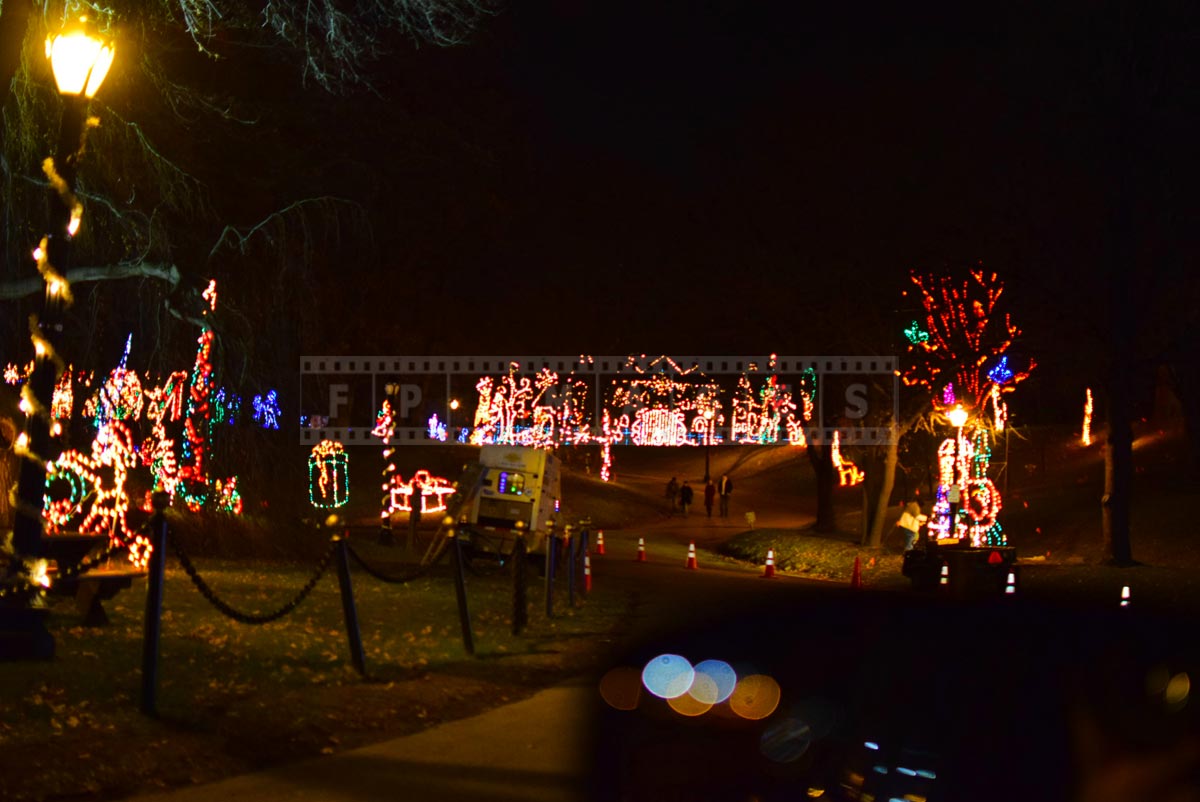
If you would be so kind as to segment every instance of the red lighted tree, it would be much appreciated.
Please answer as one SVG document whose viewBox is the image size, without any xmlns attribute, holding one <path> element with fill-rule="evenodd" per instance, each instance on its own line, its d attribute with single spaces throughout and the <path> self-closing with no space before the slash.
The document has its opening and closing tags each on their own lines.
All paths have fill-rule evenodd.
<svg viewBox="0 0 1200 802">
<path fill-rule="evenodd" d="M 921 294 L 924 321 L 914 321 L 905 332 L 909 342 L 908 353 L 916 355 L 901 375 L 905 385 L 922 387 L 931 395 L 934 409 L 941 411 L 959 404 L 981 416 L 988 401 L 993 403 L 994 419 L 1002 425 L 1004 408 L 998 394 L 1008 392 L 1027 377 L 1035 365 L 1032 361 L 1022 370 L 1009 365 L 1006 353 L 1020 333 L 1007 314 L 998 309 L 1005 288 L 995 273 L 975 268 L 964 277 L 947 275 L 929 276 L 912 275 L 911 280 Z"/>
</svg>

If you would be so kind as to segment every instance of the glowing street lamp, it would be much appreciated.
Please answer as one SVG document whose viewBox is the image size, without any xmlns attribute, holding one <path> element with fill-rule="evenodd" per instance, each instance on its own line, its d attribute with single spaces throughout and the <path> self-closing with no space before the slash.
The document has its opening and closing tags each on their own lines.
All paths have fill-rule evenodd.
<svg viewBox="0 0 1200 802">
<path fill-rule="evenodd" d="M 46 479 L 46 464 L 55 457 L 52 436 L 57 424 L 50 419 L 51 400 L 57 379 L 55 345 L 62 328 L 61 304 L 71 301 L 65 274 L 70 252 L 70 243 L 78 228 L 83 206 L 75 194 L 76 172 L 84 150 L 87 105 L 104 81 L 113 62 L 115 50 L 113 42 L 97 34 L 84 16 L 46 40 L 46 50 L 63 103 L 57 148 L 46 169 L 50 185 L 50 210 L 46 237 L 33 255 L 47 288 L 43 309 L 32 334 L 36 355 L 28 387 L 33 397 L 32 411 L 26 415 L 24 439 L 30 458 L 22 461 L 18 484 L 18 516 L 14 523 L 12 573 L 27 576 L 44 555 L 41 509 Z"/>
<path fill-rule="evenodd" d="M 958 530 L 958 510 L 962 501 L 961 496 L 966 477 L 961 468 L 963 445 L 962 429 L 969 419 L 970 413 L 959 404 L 947 413 L 947 417 L 956 430 L 955 440 L 953 484 L 948 491 L 950 505 L 950 517 L 947 532 L 948 536 L 957 536 Z"/>
<path fill-rule="evenodd" d="M 46 44 L 46 55 L 50 60 L 59 92 L 65 96 L 83 96 L 88 99 L 93 98 L 106 77 L 114 59 L 115 47 L 111 40 L 98 34 L 85 16 L 69 24 L 57 34 L 47 37 Z"/>
<path fill-rule="evenodd" d="M 952 425 L 959 429 L 963 427 L 969 418 L 969 413 L 960 404 L 947 413 L 947 417 Z"/>
</svg>

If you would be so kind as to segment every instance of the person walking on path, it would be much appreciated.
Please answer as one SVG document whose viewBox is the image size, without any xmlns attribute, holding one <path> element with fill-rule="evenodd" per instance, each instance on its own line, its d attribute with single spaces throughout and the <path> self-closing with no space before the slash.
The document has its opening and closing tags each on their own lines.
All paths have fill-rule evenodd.
<svg viewBox="0 0 1200 802">
<path fill-rule="evenodd" d="M 684 518 L 688 517 L 688 512 L 693 499 L 693 490 L 689 484 L 685 479 L 679 491 L 679 502 Z"/>
<path fill-rule="evenodd" d="M 905 534 L 904 552 L 911 551 L 919 534 L 922 516 L 919 500 L 915 498 L 907 502 L 896 526 Z"/>
<path fill-rule="evenodd" d="M 669 509 L 669 515 L 673 515 L 678 510 L 678 500 L 680 489 L 676 477 L 672 477 L 666 487 L 666 497 L 668 501 Z"/>
<path fill-rule="evenodd" d="M 706 510 L 706 514 L 708 518 L 712 518 L 714 500 L 716 495 L 716 486 L 711 479 L 707 481 L 704 490 L 704 503 Z"/>
<path fill-rule="evenodd" d="M 717 490 L 720 500 L 720 517 L 729 517 L 729 499 L 733 489 L 733 484 L 732 480 L 727 474 L 723 474 L 718 485 Z"/>
</svg>

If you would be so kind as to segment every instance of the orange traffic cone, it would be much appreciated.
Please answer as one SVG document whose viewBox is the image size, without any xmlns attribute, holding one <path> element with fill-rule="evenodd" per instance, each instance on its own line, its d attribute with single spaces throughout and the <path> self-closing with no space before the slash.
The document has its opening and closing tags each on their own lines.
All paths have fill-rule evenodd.
<svg viewBox="0 0 1200 802">
<path fill-rule="evenodd" d="M 1007 575 L 1005 591 L 1006 595 L 1015 595 L 1015 573 L 1011 571 Z"/>
<path fill-rule="evenodd" d="M 603 530 L 597 532 L 596 553 L 599 555 L 603 555 L 606 553 L 605 548 Z"/>
<path fill-rule="evenodd" d="M 584 558 L 583 576 L 584 578 L 584 592 L 589 594 L 592 590 L 592 579 L 590 563 L 590 555 L 585 551 Z"/>
<path fill-rule="evenodd" d="M 949 571 L 948 564 L 942 564 L 940 572 L 939 585 L 946 586 L 949 584 Z"/>
<path fill-rule="evenodd" d="M 773 578 L 775 575 L 775 567 L 773 549 L 769 549 L 767 553 L 764 569 L 763 578 Z"/>
<path fill-rule="evenodd" d="M 856 556 L 854 561 L 850 583 L 851 588 L 863 588 L 861 573 L 860 557 Z"/>
<path fill-rule="evenodd" d="M 646 562 L 647 560 L 645 545 L 643 537 L 639 537 L 637 551 L 636 561 L 641 562 Z"/>
<path fill-rule="evenodd" d="M 694 542 L 690 542 L 688 554 L 685 566 L 686 569 L 695 570 L 698 568 L 696 552 Z"/>
<path fill-rule="evenodd" d="M 1122 587 L 1121 596 L 1120 607 L 1127 608 L 1131 606 L 1131 593 L 1129 585 L 1126 585 Z"/>
</svg>

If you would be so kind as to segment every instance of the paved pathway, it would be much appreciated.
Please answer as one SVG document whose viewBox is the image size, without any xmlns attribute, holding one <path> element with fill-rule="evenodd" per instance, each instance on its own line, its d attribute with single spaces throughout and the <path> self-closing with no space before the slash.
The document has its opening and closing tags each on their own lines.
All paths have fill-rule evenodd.
<svg viewBox="0 0 1200 802">
<path fill-rule="evenodd" d="M 527 800 L 531 802 L 573 802 L 587 798 L 584 792 L 591 748 L 584 740 L 596 686 L 589 680 L 579 680 L 545 690 L 525 700 L 470 718 L 444 724 L 420 733 L 331 756 L 171 792 L 138 797 L 138 802 L 356 802 L 370 800 L 436 800 L 440 802 L 482 802 L 486 800 Z"/>
</svg>

